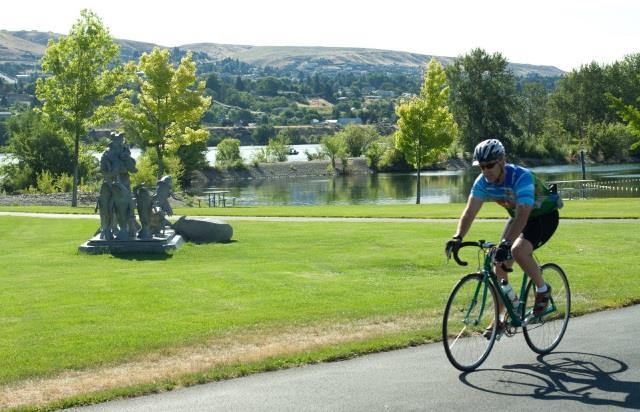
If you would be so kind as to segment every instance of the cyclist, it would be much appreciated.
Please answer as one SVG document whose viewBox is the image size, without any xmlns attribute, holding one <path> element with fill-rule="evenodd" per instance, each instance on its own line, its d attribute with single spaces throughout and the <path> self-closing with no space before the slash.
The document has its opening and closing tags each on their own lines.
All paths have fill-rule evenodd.
<svg viewBox="0 0 640 412">
<path fill-rule="evenodd" d="M 499 278 L 508 281 L 507 273 L 511 268 L 514 259 L 531 278 L 536 286 L 534 316 L 540 315 L 547 307 L 551 293 L 551 287 L 543 281 L 540 269 L 532 255 L 533 250 L 538 248 L 548 241 L 557 228 L 559 220 L 558 209 L 562 207 L 562 203 L 555 190 L 551 189 L 528 169 L 506 162 L 504 145 L 497 139 L 489 139 L 477 144 L 473 156 L 473 165 L 480 167 L 481 173 L 476 179 L 472 187 L 467 204 L 459 220 L 456 233 L 446 244 L 445 252 L 448 256 L 458 248 L 480 209 L 485 201 L 495 201 L 506 209 L 510 215 L 494 257 L 495 271 Z M 505 307 L 500 303 L 500 320 L 504 317 Z M 504 329 L 504 322 L 498 322 L 498 333 Z"/>
</svg>

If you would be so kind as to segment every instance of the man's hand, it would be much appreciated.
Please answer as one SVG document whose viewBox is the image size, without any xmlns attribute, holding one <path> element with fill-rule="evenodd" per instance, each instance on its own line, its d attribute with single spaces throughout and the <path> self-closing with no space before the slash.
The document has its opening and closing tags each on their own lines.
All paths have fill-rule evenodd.
<svg viewBox="0 0 640 412">
<path fill-rule="evenodd" d="M 493 259 L 497 262 L 504 262 L 512 259 L 511 253 L 511 249 L 512 243 L 504 238 L 498 246 L 496 252 Z"/>
<path fill-rule="evenodd" d="M 462 240 L 463 239 L 459 236 L 454 236 L 451 240 L 447 241 L 445 248 L 445 254 L 449 260 L 451 257 L 452 253 L 457 251 L 460 247 Z"/>
</svg>

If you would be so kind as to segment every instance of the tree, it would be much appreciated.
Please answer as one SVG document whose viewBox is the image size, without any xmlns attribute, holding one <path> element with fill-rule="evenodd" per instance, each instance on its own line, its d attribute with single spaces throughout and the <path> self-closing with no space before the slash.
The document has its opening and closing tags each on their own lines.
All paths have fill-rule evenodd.
<svg viewBox="0 0 640 412">
<path fill-rule="evenodd" d="M 73 147 L 55 128 L 45 122 L 41 113 L 29 110 L 11 118 L 7 122 L 7 130 L 10 135 L 7 146 L 7 151 L 14 161 L 3 166 L 0 174 L 4 175 L 2 184 L 3 189 L 11 192 L 36 186 L 38 177 L 44 174 L 57 179 L 68 178 L 69 186 L 68 191 L 72 189 L 72 180 L 73 166 L 69 161 L 73 153 Z M 79 158 L 79 179 L 92 180 L 93 170 L 97 165 L 97 159 L 86 151 L 81 151 Z"/>
<path fill-rule="evenodd" d="M 579 70 L 574 70 L 558 82 L 558 87 L 550 98 L 551 114 L 560 120 L 565 130 L 569 131 L 574 138 L 583 143 L 585 138 L 586 128 L 591 123 L 610 122 L 617 117 L 614 111 L 608 107 L 605 94 L 608 88 L 604 69 L 594 62 L 588 65 L 581 66 Z"/>
<path fill-rule="evenodd" d="M 322 150 L 325 155 L 330 158 L 332 170 L 336 170 L 336 158 L 341 159 L 345 158 L 347 150 L 346 143 L 342 134 L 336 133 L 337 134 L 322 137 L 321 140 Z M 344 164 L 343 167 L 344 170 Z"/>
<path fill-rule="evenodd" d="M 55 176 L 65 173 L 73 173 L 72 166 L 68 161 L 73 152 L 61 136 L 45 124 L 40 113 L 27 111 L 9 120 L 8 125 L 10 136 L 7 149 L 11 156 L 17 160 L 19 168 L 23 169 L 28 173 L 25 177 L 28 184 L 35 184 L 37 176 L 46 170 Z M 18 187 L 14 189 L 22 189 Z"/>
<path fill-rule="evenodd" d="M 371 143 L 380 137 L 374 127 L 370 125 L 366 126 L 360 126 L 352 124 L 348 124 L 341 132 L 344 136 L 348 154 L 353 157 L 360 157 Z"/>
<path fill-rule="evenodd" d="M 213 97 L 217 100 L 223 102 L 225 101 L 224 86 L 223 82 L 220 79 L 214 72 L 208 76 L 205 84 L 205 88 L 211 90 L 213 93 Z"/>
<path fill-rule="evenodd" d="M 447 67 L 447 76 L 451 89 L 451 108 L 461 129 L 460 140 L 465 151 L 472 152 L 477 143 L 488 138 L 498 138 L 510 148 L 512 136 L 518 134 L 518 129 L 512 117 L 517 107 L 516 89 L 514 75 L 507 69 L 507 61 L 499 52 L 489 56 L 483 49 L 474 49 L 469 54 L 457 59 L 454 64 Z"/>
<path fill-rule="evenodd" d="M 532 138 L 542 133 L 542 129 L 544 124 L 545 114 L 545 109 L 547 101 L 547 94 L 542 83 L 529 82 L 524 84 L 521 99 L 522 104 L 521 121 L 521 125 L 527 138 Z"/>
<path fill-rule="evenodd" d="M 274 137 L 276 135 L 276 131 L 274 127 L 269 125 L 260 125 L 252 132 L 251 137 L 252 142 L 256 145 L 266 145 L 270 138 Z"/>
<path fill-rule="evenodd" d="M 618 112 L 620 116 L 628 123 L 627 126 L 630 132 L 640 138 L 640 108 L 629 105 L 625 105 L 622 98 L 616 97 L 610 94 L 607 95 L 607 96 L 612 105 Z M 640 149 L 640 139 L 632 144 L 631 149 L 636 150 Z M 640 103 L 640 96 L 637 101 Z M 640 76 L 637 77 L 640 81 Z"/>
<path fill-rule="evenodd" d="M 199 141 L 199 142 L 181 146 L 177 150 L 176 154 L 180 162 L 180 169 L 181 173 L 178 177 L 181 186 L 186 187 L 190 186 L 193 172 L 202 170 L 208 167 L 208 161 L 206 157 L 206 154 L 208 150 L 206 141 Z"/>
<path fill-rule="evenodd" d="M 211 98 L 203 96 L 205 82 L 196 82 L 196 66 L 189 51 L 175 69 L 171 63 L 169 51 L 155 47 L 152 52 L 143 54 L 137 66 L 130 62 L 125 68 L 130 80 L 136 84 L 137 90 L 127 89 L 117 96 L 115 105 L 112 109 L 117 113 L 124 123 L 125 129 L 130 138 L 142 147 L 155 149 L 158 161 L 158 180 L 164 175 L 164 167 L 163 158 L 165 151 L 169 150 L 173 153 L 181 146 L 204 141 L 209 137 L 207 130 L 200 128 L 200 119 L 211 103 Z"/>
<path fill-rule="evenodd" d="M 240 152 L 240 140 L 232 138 L 225 138 L 217 145 L 216 150 L 216 165 L 222 167 L 234 167 L 242 164 L 242 160 Z"/>
<path fill-rule="evenodd" d="M 106 97 L 111 95 L 115 92 L 121 81 L 120 71 L 118 67 L 111 69 L 108 68 L 117 64 L 118 48 L 98 16 L 88 10 L 82 10 L 80 19 L 75 23 L 67 36 L 61 37 L 57 43 L 50 39 L 42 61 L 42 71 L 46 76 L 37 80 L 36 93 L 39 100 L 44 102 L 42 110 L 51 120 L 59 125 L 74 138 L 72 206 L 77 207 L 78 166 L 80 137 L 86 134 L 87 127 L 95 122 L 96 110 Z"/>
<path fill-rule="evenodd" d="M 405 154 L 405 158 L 417 169 L 417 191 L 416 204 L 420 204 L 421 189 L 420 184 L 420 172 L 424 164 L 435 162 L 441 154 L 445 152 L 457 134 L 457 126 L 447 105 L 449 93 L 449 88 L 446 83 L 446 76 L 441 64 L 433 58 L 428 65 L 420 95 L 403 102 L 396 109 L 398 129 L 395 135 L 396 147 Z"/>
</svg>

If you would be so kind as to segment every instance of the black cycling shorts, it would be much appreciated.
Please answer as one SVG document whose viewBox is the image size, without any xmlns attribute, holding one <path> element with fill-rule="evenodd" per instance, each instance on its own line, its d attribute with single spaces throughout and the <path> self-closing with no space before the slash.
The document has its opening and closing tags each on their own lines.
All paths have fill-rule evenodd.
<svg viewBox="0 0 640 412">
<path fill-rule="evenodd" d="M 550 213 L 538 216 L 529 220 L 522 232 L 523 237 L 531 243 L 534 249 L 536 249 L 540 247 L 549 240 L 556 230 L 559 222 L 559 215 L 558 210 L 555 210 Z M 514 218 L 510 218 L 501 237 L 505 237 Z"/>
<path fill-rule="evenodd" d="M 555 232 L 558 226 L 559 220 L 559 215 L 558 210 L 555 210 L 550 213 L 538 216 L 529 220 L 522 232 L 524 238 L 530 242 L 536 250 L 548 241 Z"/>
</svg>

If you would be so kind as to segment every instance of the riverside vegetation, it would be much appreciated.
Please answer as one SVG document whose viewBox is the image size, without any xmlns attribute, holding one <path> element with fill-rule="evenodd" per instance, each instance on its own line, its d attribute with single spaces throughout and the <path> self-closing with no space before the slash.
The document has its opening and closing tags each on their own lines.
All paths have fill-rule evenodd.
<svg viewBox="0 0 640 412">
<path fill-rule="evenodd" d="M 192 172 L 208 167 L 203 154 L 207 146 L 236 138 L 233 126 L 247 126 L 239 143 L 265 145 L 271 148 L 254 162 L 282 160 L 288 144 L 323 142 L 324 151 L 310 154 L 310 158 L 327 157 L 332 160 L 365 155 L 374 170 L 408 169 L 406 154 L 400 151 L 393 133 L 397 120 L 397 108 L 408 97 L 419 93 L 424 67 L 402 67 L 394 69 L 388 65 L 372 66 L 365 75 L 358 69 L 333 72 L 323 71 L 321 63 L 311 72 L 292 71 L 288 68 L 265 67 L 231 59 L 214 62 L 201 60 L 207 50 L 145 50 L 137 63 L 120 64 L 131 58 L 130 49 L 114 54 L 118 48 L 97 16 L 90 12 L 84 12 L 68 36 L 72 40 L 81 33 L 101 33 L 92 54 L 79 54 L 111 61 L 95 79 L 108 86 L 98 95 L 88 97 L 79 111 L 71 110 L 64 101 L 55 102 L 46 92 L 55 93 L 56 87 L 38 87 L 28 81 L 17 85 L 0 84 L 0 106 L 8 104 L 7 94 L 16 91 L 33 96 L 32 106 L 38 109 L 44 100 L 45 118 L 32 113 L 29 106 L 6 107 L 18 115 L 0 123 L 0 142 L 17 162 L 3 167 L 0 185 L 5 192 L 32 191 L 62 191 L 79 186 L 82 191 L 95 190 L 100 178 L 89 149 L 101 151 L 98 132 L 79 140 L 79 133 L 108 123 L 116 113 L 121 122 L 109 126 L 125 129 L 144 151 L 135 183 L 146 182 L 150 186 L 163 169 L 177 177 L 183 187 L 190 185 Z M 515 72 L 505 56 L 475 49 L 457 58 L 442 58 L 450 91 L 447 103 L 460 134 L 449 146 L 446 155 L 450 159 L 468 157 L 476 143 L 489 137 L 501 139 L 512 158 L 536 158 L 560 162 L 575 161 L 581 149 L 595 162 L 615 162 L 640 156 L 638 97 L 640 93 L 640 54 L 632 54 L 612 64 L 604 65 L 593 62 L 562 76 L 557 71 Z M 142 115 L 151 109 L 144 104 L 155 99 L 170 101 L 169 96 L 145 96 L 146 91 L 155 93 L 174 80 L 177 86 L 170 89 L 182 96 L 192 96 L 191 118 L 187 119 L 177 108 L 165 107 L 159 131 Z M 338 131 L 335 135 L 300 134 L 300 128 L 339 118 L 359 119 L 364 125 Z M 144 71 L 183 74 L 154 84 L 138 75 Z M 58 114 L 81 111 L 84 117 L 76 122 L 60 122 Z M 236 156 L 230 156 L 219 167 L 244 167 Z M 61 127 L 71 123 L 82 126 L 74 131 L 74 142 Z M 70 43 L 49 48 L 75 55 Z M 75 76 L 71 69 L 39 81 L 42 86 L 56 76 Z M 37 35 L 20 31 L 12 34 L 30 41 Z M 77 30 L 87 24 L 96 30 Z M 44 64 L 43 72 L 58 65 Z M 80 152 L 77 156 L 73 148 L 80 142 Z M 75 172 L 80 180 L 69 178 Z"/>
<path fill-rule="evenodd" d="M 0 218 L 0 251 L 3 312 L 0 322 L 3 337 L 0 341 L 0 406 L 35 410 L 61 407 L 170 389 L 176 387 L 313 362 L 347 358 L 359 354 L 438 340 L 442 308 L 452 285 L 462 272 L 459 267 L 445 265 L 441 244 L 456 226 L 454 222 L 290 222 L 234 221 L 234 242 L 227 244 L 187 245 L 172 257 L 87 256 L 76 253 L 79 242 L 96 228 L 97 220 L 75 219 L 45 219 L 4 216 Z M 571 279 L 574 317 L 591 311 L 640 303 L 640 290 L 634 270 L 635 242 L 640 223 L 640 207 L 635 199 L 568 201 L 557 233 L 549 244 L 538 252 L 540 259 L 559 261 Z M 334 216 L 456 217 L 463 205 L 407 205 L 367 207 L 234 208 L 224 211 L 242 214 L 284 214 Z M 476 223 L 467 239 L 498 238 L 502 221 Z M 632 219 L 624 221 L 593 221 L 580 218 L 625 216 Z M 498 209 L 487 208 L 485 216 L 495 216 Z M 303 253 L 299 245 L 309 245 Z M 101 268 L 110 266 L 109 275 Z"/>
</svg>

